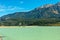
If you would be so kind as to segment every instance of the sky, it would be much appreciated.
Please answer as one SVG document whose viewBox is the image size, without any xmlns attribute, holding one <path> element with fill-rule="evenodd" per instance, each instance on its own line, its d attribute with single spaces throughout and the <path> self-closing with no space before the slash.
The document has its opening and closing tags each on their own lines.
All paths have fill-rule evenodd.
<svg viewBox="0 0 60 40">
<path fill-rule="evenodd" d="M 60 2 L 60 0 L 0 0 L 0 17 L 4 15 L 5 15 L 17 12 L 26 12 L 34 9 L 35 8 L 42 6 L 46 4 L 54 4 L 58 2 Z"/>
</svg>

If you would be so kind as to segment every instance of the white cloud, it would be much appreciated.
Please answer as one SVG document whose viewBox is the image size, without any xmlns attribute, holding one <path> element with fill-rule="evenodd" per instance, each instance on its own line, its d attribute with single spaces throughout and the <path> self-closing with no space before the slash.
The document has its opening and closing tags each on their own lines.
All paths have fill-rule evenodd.
<svg viewBox="0 0 60 40">
<path fill-rule="evenodd" d="M 26 8 L 23 8 L 15 6 L 8 6 L 0 5 L 0 12 L 10 11 L 19 10 L 24 10 Z"/>
<path fill-rule="evenodd" d="M 4 9 L 0 9 L 0 12 L 6 11 Z"/>
<path fill-rule="evenodd" d="M 5 9 L 7 10 L 18 10 L 16 9 L 20 10 L 18 9 L 24 9 L 19 7 L 14 6 L 10 6 Z"/>
<path fill-rule="evenodd" d="M 20 4 L 23 4 L 24 2 L 25 1 L 20 1 Z"/>
<path fill-rule="evenodd" d="M 5 13 L 10 12 L 23 12 L 30 11 L 28 10 L 30 9 L 21 7 L 15 6 L 8 6 L 0 5 L 0 12 L 5 12 L 3 13 L 7 12 Z"/>
<path fill-rule="evenodd" d="M 6 11 L 5 10 L 5 6 L 1 5 L 0 6 L 0 12 Z"/>
<path fill-rule="evenodd" d="M 5 6 L 0 4 L 0 9 L 5 8 Z"/>
</svg>

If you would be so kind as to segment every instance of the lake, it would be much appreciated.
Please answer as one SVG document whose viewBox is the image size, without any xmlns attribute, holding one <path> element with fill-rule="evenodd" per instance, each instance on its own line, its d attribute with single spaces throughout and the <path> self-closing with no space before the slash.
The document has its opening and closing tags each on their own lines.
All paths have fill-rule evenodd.
<svg viewBox="0 0 60 40">
<path fill-rule="evenodd" d="M 24 28 L 18 27 L 12 28 L 6 27 L 8 28 L 0 28 L 0 35 L 5 36 L 4 38 L 3 36 L 3 40 L 60 40 L 60 27 L 22 27 Z"/>
</svg>

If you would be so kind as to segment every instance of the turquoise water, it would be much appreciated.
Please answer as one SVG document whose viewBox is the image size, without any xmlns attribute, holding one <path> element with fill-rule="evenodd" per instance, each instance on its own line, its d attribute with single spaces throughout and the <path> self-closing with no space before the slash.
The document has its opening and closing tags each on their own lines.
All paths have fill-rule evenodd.
<svg viewBox="0 0 60 40">
<path fill-rule="evenodd" d="M 18 28 L 0 28 L 0 35 L 5 36 L 4 38 L 3 36 L 3 40 L 60 40 L 60 27 L 38 27 L 26 28 L 22 28 L 16 27 Z"/>
</svg>

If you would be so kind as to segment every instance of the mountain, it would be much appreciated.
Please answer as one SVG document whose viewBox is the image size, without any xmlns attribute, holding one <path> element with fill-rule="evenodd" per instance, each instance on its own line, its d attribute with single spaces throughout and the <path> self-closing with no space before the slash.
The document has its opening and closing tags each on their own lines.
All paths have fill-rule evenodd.
<svg viewBox="0 0 60 40">
<path fill-rule="evenodd" d="M 56 22 L 57 19 L 59 21 L 60 20 L 60 2 L 58 2 L 57 4 L 46 4 L 46 5 L 39 7 L 27 12 L 16 12 L 12 14 L 5 15 L 0 18 L 1 23 L 0 24 L 2 23 L 2 24 L 7 23 L 7 24 L 10 23 L 11 24 L 12 23 L 13 25 L 15 25 L 15 23 L 17 23 L 16 25 L 19 25 L 19 23 L 22 23 L 23 25 L 27 25 L 28 24 L 28 25 L 32 25 L 34 23 L 38 25 L 39 24 L 40 26 L 41 22 L 43 20 L 43 22 L 47 22 L 48 21 L 48 23 L 47 24 L 53 23 L 54 20 L 54 24 Z M 36 22 L 39 22 L 38 24 Z M 50 20 L 52 20 L 50 21 Z M 44 25 L 42 24 L 42 25 Z M 48 20 L 49 20 L 49 21 Z M 40 22 L 39 21 L 40 21 Z"/>
</svg>

